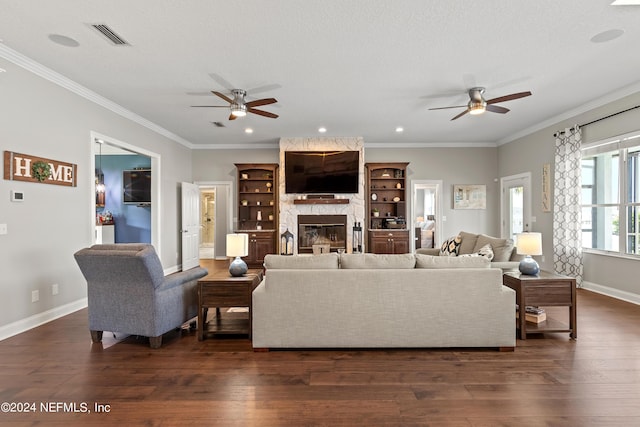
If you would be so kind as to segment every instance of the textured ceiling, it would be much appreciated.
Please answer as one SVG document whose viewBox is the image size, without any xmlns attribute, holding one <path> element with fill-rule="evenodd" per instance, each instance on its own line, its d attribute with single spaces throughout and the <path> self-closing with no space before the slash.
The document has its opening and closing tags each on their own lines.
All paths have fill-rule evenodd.
<svg viewBox="0 0 640 427">
<path fill-rule="evenodd" d="M 294 0 L 192 1 L 146 0 L 127 1 L 67 0 L 45 1 L 4 0 L 0 1 L 0 38 L 5 46 L 45 66 L 178 136 L 181 142 L 194 147 L 258 146 L 275 142 L 281 137 L 314 137 L 320 125 L 327 128 L 326 136 L 363 136 L 367 144 L 405 145 L 409 144 L 504 143 L 514 136 L 615 92 L 623 94 L 638 91 L 640 60 L 636 47 L 640 45 L 640 6 L 610 6 L 611 0 L 524 1 L 327 0 L 314 2 Z M 191 105 L 224 105 L 210 90 L 225 92 L 224 82 L 249 91 L 249 99 L 276 97 L 279 103 L 259 108 L 279 114 L 278 120 L 252 115 L 229 122 L 227 108 L 191 108 Z M 473 86 L 486 86 L 486 99 L 528 90 L 534 95 L 502 104 L 512 110 L 506 114 L 466 115 L 455 121 L 449 120 L 464 109 L 429 111 L 432 107 L 466 104 L 466 91 Z M 131 45 L 114 47 L 89 25 L 95 23 L 107 24 Z M 591 43 L 591 37 L 610 29 L 623 29 L 623 36 L 605 43 Z M 48 39 L 52 33 L 76 39 L 78 47 L 63 46 Z M 213 126 L 217 120 L 226 127 Z M 254 134 L 243 132 L 249 126 Z M 264 89 L 252 94 L 251 88 Z M 405 132 L 394 132 L 399 125 Z"/>
</svg>

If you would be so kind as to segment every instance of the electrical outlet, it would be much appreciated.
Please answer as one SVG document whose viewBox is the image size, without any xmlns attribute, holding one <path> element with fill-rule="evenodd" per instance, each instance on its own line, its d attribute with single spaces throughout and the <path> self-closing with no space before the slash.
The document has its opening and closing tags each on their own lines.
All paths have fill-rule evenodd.
<svg viewBox="0 0 640 427">
<path fill-rule="evenodd" d="M 33 292 L 32 290 L 32 303 L 39 301 L 39 292 L 38 290 L 34 290 Z"/>
<path fill-rule="evenodd" d="M 52 295 L 58 295 L 59 291 L 59 286 L 56 282 L 56 284 L 52 284 L 51 289 Z"/>
</svg>

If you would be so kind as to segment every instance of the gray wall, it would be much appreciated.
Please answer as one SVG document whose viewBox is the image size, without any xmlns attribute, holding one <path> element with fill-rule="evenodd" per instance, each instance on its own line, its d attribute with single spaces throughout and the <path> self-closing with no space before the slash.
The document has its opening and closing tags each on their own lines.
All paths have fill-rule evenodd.
<svg viewBox="0 0 640 427">
<path fill-rule="evenodd" d="M 552 270 L 553 251 L 552 246 L 552 213 L 543 213 L 541 209 L 542 165 L 550 162 L 553 178 L 554 162 L 554 133 L 567 127 L 592 121 L 640 104 L 640 92 L 556 123 L 508 144 L 500 146 L 498 152 L 499 176 L 506 176 L 531 171 L 532 179 L 532 214 L 538 218 L 532 229 L 543 233 L 543 251 L 545 255 L 545 262 L 541 263 L 542 268 Z M 586 253 L 584 257 L 584 274 L 585 286 L 626 299 L 640 301 L 640 282 L 637 277 L 640 272 L 640 263 L 638 259 L 631 259 L 615 256 Z M 634 131 L 640 130 L 640 108 L 587 126 L 583 128 L 583 144 Z"/>
<path fill-rule="evenodd" d="M 448 220 L 442 224 L 442 236 L 454 235 L 461 230 L 472 232 L 481 232 L 493 235 L 499 235 L 499 185 L 497 172 L 497 148 L 413 148 L 399 149 L 367 148 L 365 140 L 365 162 L 402 162 L 409 161 L 408 180 L 420 180 L 431 179 L 443 181 L 443 214 Z M 279 163 L 279 148 L 250 150 L 193 150 L 192 156 L 194 181 L 232 180 L 233 184 L 232 194 L 237 191 L 234 163 Z M 452 188 L 453 184 L 487 184 L 487 210 L 452 210 Z"/>
<path fill-rule="evenodd" d="M 90 131 L 96 132 L 159 154 L 162 162 L 161 203 L 161 225 L 162 243 L 160 256 L 165 269 L 175 268 L 179 263 L 179 181 L 191 181 L 191 153 L 189 149 L 75 94 L 0 57 L 0 67 L 6 70 L 0 77 L 0 149 L 28 154 L 77 164 L 78 187 L 66 187 L 0 179 L 0 223 L 8 224 L 8 235 L 0 235 L 0 337 L 11 323 L 29 324 L 57 313 L 64 314 L 66 307 L 86 298 L 86 284 L 73 258 L 73 252 L 92 243 L 94 214 L 90 205 L 94 197 Z M 24 191 L 25 201 L 20 203 L 10 202 L 10 190 Z M 32 290 L 40 290 L 40 301 L 31 303 Z M 59 295 L 52 296 L 51 287 L 56 282 L 59 286 Z"/>
<path fill-rule="evenodd" d="M 278 149 L 229 150 L 191 150 L 149 129 L 93 103 L 0 57 L 0 67 L 7 70 L 0 78 L 0 148 L 78 164 L 78 187 L 72 188 L 4 180 L 0 180 L 0 223 L 8 224 L 8 234 L 0 237 L 0 336 L 7 325 L 31 321 L 58 312 L 64 315 L 65 307 L 86 298 L 86 284 L 73 259 L 73 253 L 92 242 L 93 216 L 89 203 L 94 196 L 90 132 L 95 132 L 161 155 L 161 205 L 153 208 L 161 210 L 161 259 L 165 269 L 174 269 L 180 262 L 180 181 L 235 181 L 234 162 L 278 163 Z M 553 132 L 559 129 L 605 116 L 640 103 L 639 93 L 553 125 L 498 148 L 414 148 L 398 149 L 364 148 L 367 162 L 410 161 L 408 179 L 442 179 L 444 200 L 443 213 L 447 218 L 441 236 L 450 236 L 461 230 L 499 235 L 499 177 L 530 171 L 532 175 L 533 213 L 538 219 L 533 229 L 544 233 L 544 253 L 551 254 L 551 214 L 540 212 L 541 165 L 553 162 Z M 588 254 L 585 258 L 585 281 L 624 293 L 639 295 L 638 261 L 616 257 Z M 640 112 L 636 110 L 585 128 L 586 142 L 640 129 Z M 487 184 L 487 210 L 452 210 L 452 184 Z M 10 202 L 10 190 L 24 191 L 26 197 L 23 203 Z M 40 290 L 40 302 L 31 303 L 32 290 Z M 59 295 L 51 296 L 51 286 L 59 283 Z M 550 269 L 551 258 L 549 254 L 542 267 Z"/>
</svg>

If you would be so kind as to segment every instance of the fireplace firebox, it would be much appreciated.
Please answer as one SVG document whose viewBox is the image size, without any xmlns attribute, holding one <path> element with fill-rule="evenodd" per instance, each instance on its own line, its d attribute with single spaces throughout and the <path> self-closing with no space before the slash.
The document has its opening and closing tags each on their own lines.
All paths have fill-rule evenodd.
<svg viewBox="0 0 640 427">
<path fill-rule="evenodd" d="M 314 253 L 314 246 L 317 248 L 329 248 L 329 251 L 334 252 L 341 250 L 346 250 L 347 238 L 347 215 L 298 215 L 298 253 Z"/>
</svg>

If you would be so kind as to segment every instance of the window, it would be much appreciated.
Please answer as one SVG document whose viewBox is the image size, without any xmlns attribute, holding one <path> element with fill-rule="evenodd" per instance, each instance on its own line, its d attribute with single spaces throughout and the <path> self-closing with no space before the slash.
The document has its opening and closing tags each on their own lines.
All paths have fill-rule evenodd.
<svg viewBox="0 0 640 427">
<path fill-rule="evenodd" d="M 598 250 L 630 255 L 640 255 L 640 133 L 635 133 L 589 145 L 583 148 L 582 165 L 582 189 L 581 194 L 583 247 Z"/>
</svg>

